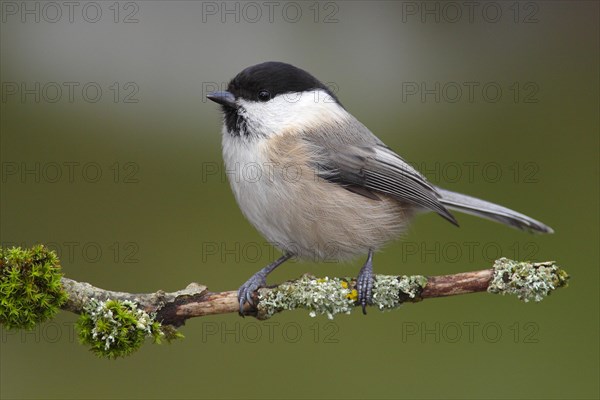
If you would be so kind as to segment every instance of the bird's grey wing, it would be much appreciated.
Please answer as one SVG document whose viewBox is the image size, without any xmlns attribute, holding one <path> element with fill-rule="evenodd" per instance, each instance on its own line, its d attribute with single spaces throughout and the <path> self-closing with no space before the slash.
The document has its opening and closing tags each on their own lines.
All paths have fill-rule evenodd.
<svg viewBox="0 0 600 400">
<path fill-rule="evenodd" d="M 376 198 L 378 193 L 386 194 L 400 201 L 410 203 L 417 207 L 434 211 L 452 223 L 458 225 L 454 217 L 439 200 L 439 195 L 431 184 L 422 175 L 395 153 L 368 132 L 372 137 L 366 136 L 366 140 L 337 140 L 331 135 L 308 135 L 304 137 L 311 149 L 313 167 L 321 178 L 340 185 L 356 193 L 372 198 Z"/>
<path fill-rule="evenodd" d="M 385 145 L 362 124 L 353 118 L 349 118 L 336 126 L 330 128 L 321 126 L 321 129 L 307 132 L 303 137 L 311 148 L 312 162 L 319 176 L 331 182 L 338 184 L 355 193 L 374 199 L 379 199 L 378 194 L 387 194 L 401 201 L 407 202 L 419 207 L 434 211 L 454 224 L 458 224 L 448 209 L 455 210 L 489 219 L 514 227 L 535 232 L 552 233 L 552 228 L 532 218 L 502 206 L 469 196 L 442 189 L 431 185 L 426 178 Z"/>
</svg>

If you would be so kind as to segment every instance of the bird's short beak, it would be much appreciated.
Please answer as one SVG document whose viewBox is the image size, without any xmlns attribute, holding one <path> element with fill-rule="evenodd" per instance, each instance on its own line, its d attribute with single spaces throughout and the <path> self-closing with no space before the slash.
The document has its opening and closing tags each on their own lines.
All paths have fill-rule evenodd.
<svg viewBox="0 0 600 400">
<path fill-rule="evenodd" d="M 233 108 L 237 108 L 237 105 L 235 101 L 235 96 L 231 93 L 227 91 L 216 91 L 218 92 L 213 92 L 207 95 L 207 98 L 217 103 L 227 107 Z"/>
</svg>

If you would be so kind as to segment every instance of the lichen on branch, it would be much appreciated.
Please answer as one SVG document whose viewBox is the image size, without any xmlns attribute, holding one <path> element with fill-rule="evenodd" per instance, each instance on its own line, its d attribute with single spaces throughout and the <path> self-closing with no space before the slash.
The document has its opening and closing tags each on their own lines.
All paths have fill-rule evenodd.
<svg viewBox="0 0 600 400">
<path fill-rule="evenodd" d="M 351 278 L 317 278 L 310 275 L 304 275 L 299 279 L 283 283 L 275 287 L 259 289 L 257 312 L 257 319 L 266 319 L 281 311 L 299 308 L 307 309 L 311 317 L 318 315 L 326 315 L 328 319 L 332 319 L 337 314 L 350 314 L 356 305 L 358 299 L 355 280 Z M 373 305 L 381 310 L 396 308 L 408 299 L 418 299 L 421 292 L 427 284 L 427 278 L 419 275 L 413 276 L 401 276 L 375 275 L 373 289 Z"/>
<path fill-rule="evenodd" d="M 137 304 L 127 300 L 121 301 L 117 300 L 99 301 L 93 298 L 85 307 L 84 312 L 80 317 L 77 324 L 77 328 L 81 344 L 88 344 L 91 350 L 100 357 L 114 358 L 126 356 L 137 350 L 144 342 L 147 337 L 153 338 L 156 343 L 160 343 L 163 333 L 159 322 L 155 321 L 154 316 L 138 308 Z"/>
<path fill-rule="evenodd" d="M 491 293 L 508 294 L 516 295 L 519 299 L 525 302 L 534 301 L 538 302 L 542 300 L 554 290 L 567 284 L 569 277 L 567 273 L 561 269 L 553 262 L 532 263 L 526 262 L 519 262 L 505 258 L 497 259 L 494 265 L 494 275 L 488 286 L 487 291 Z"/>
</svg>

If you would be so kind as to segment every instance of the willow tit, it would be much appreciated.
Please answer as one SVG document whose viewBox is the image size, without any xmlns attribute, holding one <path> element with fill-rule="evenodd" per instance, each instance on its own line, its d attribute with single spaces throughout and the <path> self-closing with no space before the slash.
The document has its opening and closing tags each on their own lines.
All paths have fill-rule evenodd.
<svg viewBox="0 0 600 400">
<path fill-rule="evenodd" d="M 266 284 L 267 275 L 291 257 L 315 260 L 331 259 L 342 260 L 367 253 L 367 259 L 357 278 L 358 301 L 364 311 L 372 299 L 373 273 L 372 261 L 374 252 L 403 232 L 414 215 L 422 211 L 434 211 L 454 225 L 459 225 L 449 209 L 486 218 L 529 231 L 552 233 L 551 228 L 525 215 L 489 202 L 436 187 L 386 145 L 345 109 L 335 95 L 321 82 L 306 71 L 282 62 L 265 62 L 245 69 L 230 81 L 227 90 L 211 93 L 206 97 L 222 106 L 224 121 L 222 140 L 224 162 L 234 195 L 244 215 L 267 240 L 282 250 L 283 256 L 259 271 L 239 288 L 238 296 L 241 315 L 246 302 L 253 304 L 253 291 Z"/>
</svg>

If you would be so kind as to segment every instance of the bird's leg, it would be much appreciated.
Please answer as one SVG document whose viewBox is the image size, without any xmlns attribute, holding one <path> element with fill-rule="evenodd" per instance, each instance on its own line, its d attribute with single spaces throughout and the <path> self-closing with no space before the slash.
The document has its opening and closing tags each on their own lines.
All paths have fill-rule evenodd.
<svg viewBox="0 0 600 400">
<path fill-rule="evenodd" d="M 292 257 L 292 254 L 287 253 L 278 259 L 256 273 L 241 286 L 238 290 L 239 310 L 239 314 L 243 316 L 244 303 L 248 303 L 254 306 L 253 298 L 253 294 L 257 289 L 266 285 L 266 276 L 279 266 Z"/>
<path fill-rule="evenodd" d="M 372 257 L 373 259 L 373 251 L 369 250 L 368 256 L 366 261 L 359 273 L 357 280 L 358 301 L 362 307 L 363 314 L 366 314 L 366 305 L 372 303 L 373 274 Z"/>
</svg>

